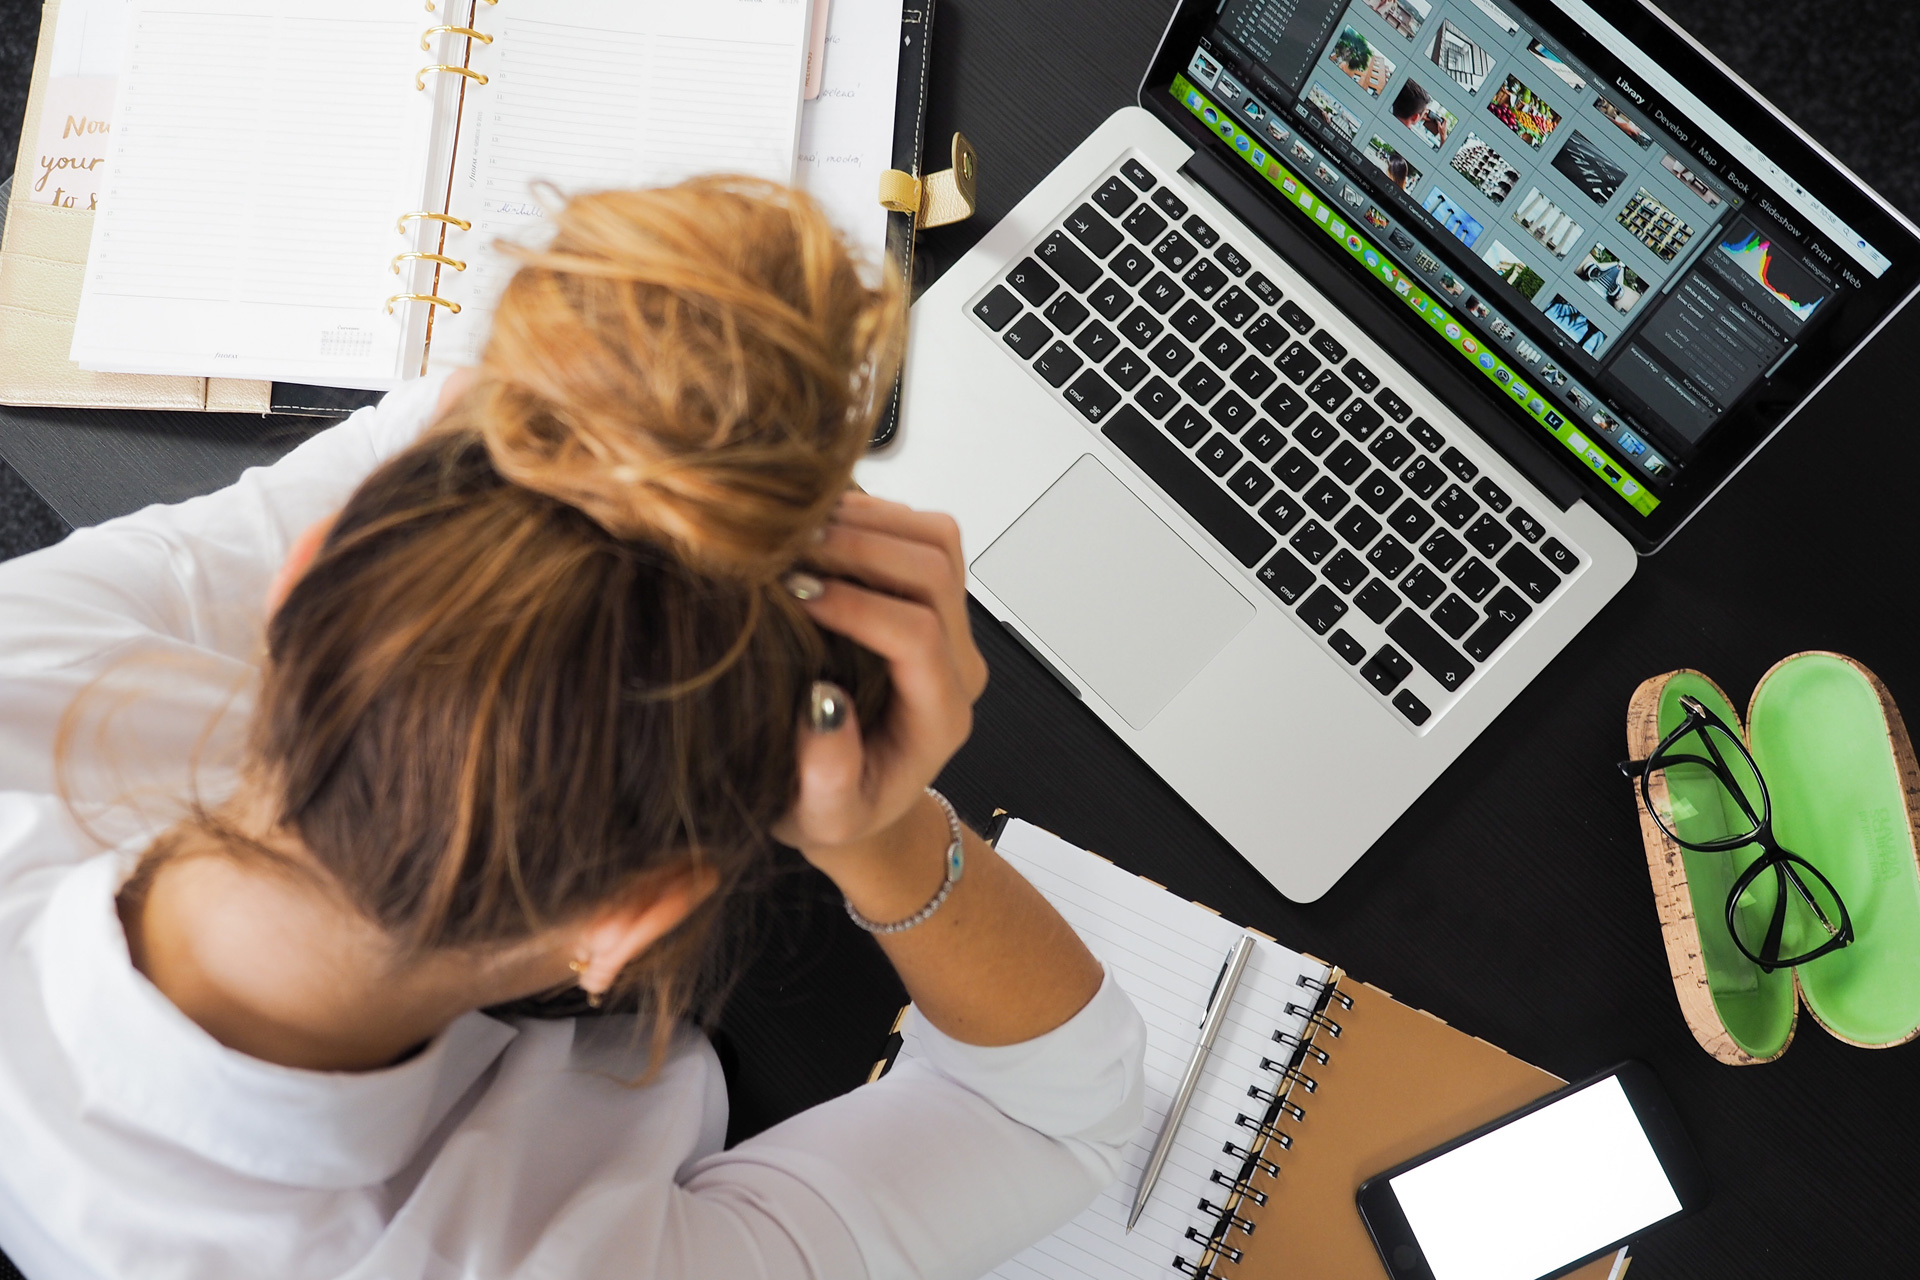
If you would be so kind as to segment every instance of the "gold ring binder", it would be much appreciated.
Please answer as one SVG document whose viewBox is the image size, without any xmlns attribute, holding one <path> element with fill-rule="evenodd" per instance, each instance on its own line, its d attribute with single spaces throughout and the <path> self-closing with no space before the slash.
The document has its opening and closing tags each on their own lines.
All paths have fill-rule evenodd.
<svg viewBox="0 0 1920 1280">
<path fill-rule="evenodd" d="M 446 25 L 436 25 L 426 30 L 423 34 L 420 47 L 424 51 L 430 50 L 432 37 L 441 34 L 451 34 L 477 40 L 484 44 L 492 45 L 494 37 L 490 35 L 469 27 Z"/>
<path fill-rule="evenodd" d="M 404 261 L 412 260 L 429 261 L 451 267 L 455 270 L 464 272 L 468 267 L 466 262 L 438 254 L 421 252 L 409 252 L 395 255 L 391 265 L 393 273 L 397 275 L 400 271 L 400 264 Z"/>
<path fill-rule="evenodd" d="M 455 74 L 467 77 L 482 85 L 489 83 L 489 78 L 485 75 L 465 67 L 449 64 L 436 64 L 420 69 L 416 74 L 416 90 L 424 91 L 424 76 L 431 72 L 441 72 Z"/>
<path fill-rule="evenodd" d="M 462 309 L 459 303 L 435 295 L 415 293 L 404 293 L 391 296 L 386 303 L 386 312 L 390 315 L 394 312 L 394 303 L 404 301 L 417 301 L 447 308 L 451 314 L 458 315 Z"/>
<path fill-rule="evenodd" d="M 406 224 L 412 220 L 428 220 L 437 221 L 464 231 L 471 231 L 471 222 L 442 213 L 421 211 L 404 214 L 397 221 L 397 229 L 403 235 L 407 229 Z"/>
</svg>

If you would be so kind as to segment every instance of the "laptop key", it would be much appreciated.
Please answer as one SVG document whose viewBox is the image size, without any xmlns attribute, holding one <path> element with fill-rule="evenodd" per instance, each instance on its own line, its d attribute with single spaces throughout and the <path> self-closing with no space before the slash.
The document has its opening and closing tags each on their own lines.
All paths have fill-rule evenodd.
<svg viewBox="0 0 1920 1280">
<path fill-rule="evenodd" d="M 1297 303 L 1289 300 L 1282 303 L 1279 308 L 1279 314 L 1282 320 L 1298 334 L 1304 336 L 1314 329 L 1314 322 Z"/>
<path fill-rule="evenodd" d="M 1154 377 L 1135 392 L 1135 400 L 1142 410 L 1157 420 L 1164 417 L 1179 404 L 1180 398 L 1177 392 L 1161 378 Z"/>
<path fill-rule="evenodd" d="M 1255 462 L 1249 461 L 1241 465 L 1227 481 L 1228 489 L 1250 506 L 1258 503 L 1275 488 L 1275 481 Z"/>
<path fill-rule="evenodd" d="M 1248 279 L 1248 286 L 1266 305 L 1277 306 L 1282 300 L 1282 292 L 1273 282 L 1262 273 L 1256 272 Z"/>
<path fill-rule="evenodd" d="M 1262 402 L 1262 409 L 1284 426 L 1289 427 L 1297 420 L 1307 407 L 1306 401 L 1293 388 L 1281 383 Z"/>
<path fill-rule="evenodd" d="M 1100 423 L 1120 402 L 1122 394 L 1092 369 L 1087 369 L 1064 390 L 1065 398 L 1092 423 Z"/>
<path fill-rule="evenodd" d="M 1416 727 L 1422 725 L 1430 718 L 1431 712 L 1410 690 L 1402 690 L 1393 697 L 1393 706 L 1403 714 Z"/>
<path fill-rule="evenodd" d="M 1372 394 L 1379 385 L 1379 377 L 1358 360 L 1350 360 L 1342 367 L 1342 371 L 1353 385 L 1363 394 Z"/>
<path fill-rule="evenodd" d="M 1254 457 L 1263 463 L 1271 462 L 1285 444 L 1285 437 L 1274 424 L 1261 418 L 1243 437 L 1241 443 Z"/>
<path fill-rule="evenodd" d="M 1023 259 L 1008 272 L 1007 281 L 1032 305 L 1041 307 L 1059 288 L 1059 282 L 1031 256 Z"/>
<path fill-rule="evenodd" d="M 1468 544 L 1485 556 L 1494 557 L 1513 539 L 1513 534 L 1490 514 L 1482 514 L 1463 535 Z"/>
<path fill-rule="evenodd" d="M 1152 251 L 1154 257 L 1172 271 L 1182 271 L 1197 255 L 1198 251 L 1191 241 L 1177 231 L 1169 231 L 1154 244 Z"/>
<path fill-rule="evenodd" d="M 1128 180 L 1143 191 L 1150 190 L 1157 185 L 1156 179 L 1148 169 L 1137 159 L 1128 159 L 1121 167 L 1120 172 L 1126 176 Z"/>
<path fill-rule="evenodd" d="M 1366 651 L 1364 647 L 1343 629 L 1335 629 L 1328 638 L 1330 646 L 1346 661 L 1351 665 L 1356 665 L 1365 657 Z"/>
<path fill-rule="evenodd" d="M 1066 228 L 1098 258 L 1104 258 L 1122 243 L 1122 237 L 1117 229 L 1089 204 L 1083 204 L 1064 219 Z"/>
<path fill-rule="evenodd" d="M 1423 456 L 1417 459 L 1400 474 L 1400 478 L 1415 495 L 1424 500 L 1430 498 L 1447 480 L 1446 474 L 1428 458 Z"/>
<path fill-rule="evenodd" d="M 1524 545 L 1516 544 L 1497 561 L 1500 571 L 1511 580 L 1535 603 L 1543 603 L 1559 585 L 1560 577 L 1543 561 Z"/>
<path fill-rule="evenodd" d="M 1276 491 L 1259 510 L 1259 514 L 1280 534 L 1285 535 L 1298 523 L 1304 513 L 1304 508 L 1284 491 Z"/>
<path fill-rule="evenodd" d="M 1149 359 L 1163 372 L 1171 376 L 1177 374 L 1193 360 L 1193 352 L 1170 333 L 1162 337 L 1148 352 Z"/>
<path fill-rule="evenodd" d="M 1415 418 L 1408 426 L 1408 433 L 1423 447 L 1431 452 L 1437 452 L 1445 447 L 1444 437 L 1423 418 Z"/>
<path fill-rule="evenodd" d="M 1201 351 L 1215 367 L 1224 370 L 1232 366 L 1246 351 L 1246 345 L 1224 328 L 1219 328 L 1200 346 Z M 1256 395 L 1260 394 L 1263 387 L 1252 391 Z"/>
<path fill-rule="evenodd" d="M 1309 519 L 1289 540 L 1289 544 L 1309 563 L 1317 565 L 1338 546 L 1335 536 L 1316 520 Z"/>
<path fill-rule="evenodd" d="M 1327 456 L 1325 466 L 1345 484 L 1354 485 L 1367 470 L 1369 465 L 1365 455 L 1350 442 L 1344 440 Z"/>
<path fill-rule="evenodd" d="M 1517 508 L 1507 516 L 1507 523 L 1511 526 L 1527 541 L 1531 543 L 1539 542 L 1545 531 L 1544 527 L 1525 510 Z"/>
<path fill-rule="evenodd" d="M 1338 364 L 1346 359 L 1347 349 L 1337 339 L 1323 330 L 1312 336 L 1310 341 L 1315 350 L 1334 364 Z"/>
<path fill-rule="evenodd" d="M 1107 263 L 1108 268 L 1128 285 L 1136 287 L 1153 269 L 1152 259 L 1142 250 L 1129 245 L 1114 255 Z"/>
<path fill-rule="evenodd" d="M 1382 471 L 1374 470 L 1358 485 L 1356 492 L 1361 499 L 1374 513 L 1383 515 L 1402 497 L 1403 489 Z"/>
<path fill-rule="evenodd" d="M 1457 691 L 1471 675 L 1474 669 L 1473 664 L 1415 610 L 1402 610 L 1386 627 L 1387 635 L 1449 692 Z"/>
<path fill-rule="evenodd" d="M 1140 204 L 1124 219 L 1121 225 L 1128 234 L 1141 243 L 1150 243 L 1157 239 L 1168 225 L 1166 219 L 1147 204 Z"/>
<path fill-rule="evenodd" d="M 1315 572 L 1284 547 L 1275 552 L 1272 558 L 1259 569 L 1256 576 L 1269 591 L 1285 605 L 1295 604 L 1316 582 Z"/>
<path fill-rule="evenodd" d="M 1399 505 L 1388 519 L 1387 524 L 1407 542 L 1418 542 L 1434 524 L 1434 518 L 1415 498 L 1408 498 Z"/>
<path fill-rule="evenodd" d="M 1327 586 L 1320 586 L 1296 610 L 1297 615 L 1317 634 L 1323 635 L 1347 613 L 1349 605 Z"/>
<path fill-rule="evenodd" d="M 1197 402 L 1205 406 L 1225 387 L 1224 381 L 1210 369 L 1203 365 L 1195 365 L 1180 380 L 1179 386 Z"/>
<path fill-rule="evenodd" d="M 1132 390 L 1146 375 L 1150 368 L 1145 358 L 1130 351 L 1123 350 L 1106 363 L 1105 370 L 1107 376 L 1125 390 Z"/>
<path fill-rule="evenodd" d="M 1394 390 L 1383 388 L 1375 395 L 1375 402 L 1394 422 L 1401 423 L 1406 421 L 1411 412 L 1411 407 Z"/>
<path fill-rule="evenodd" d="M 1287 450 L 1272 467 L 1275 474 L 1287 487 L 1297 492 L 1309 484 L 1318 473 L 1319 468 L 1302 449 L 1295 447 Z"/>
<path fill-rule="evenodd" d="M 1295 341 L 1281 354 L 1276 363 L 1281 372 L 1297 384 L 1304 384 L 1321 368 L 1321 361 L 1302 343 Z"/>
<path fill-rule="evenodd" d="M 1258 312 L 1258 302 L 1237 285 L 1229 288 L 1214 301 L 1213 310 L 1230 326 L 1237 329 L 1242 326 Z"/>
<path fill-rule="evenodd" d="M 1276 318 L 1269 314 L 1262 316 L 1246 329 L 1245 336 L 1250 345 L 1264 356 L 1272 358 L 1289 339 L 1290 333 Z"/>
<path fill-rule="evenodd" d="M 1351 395 L 1351 388 L 1330 369 L 1319 375 L 1306 389 L 1307 397 L 1327 412 L 1335 412 Z"/>
<path fill-rule="evenodd" d="M 1154 275 L 1140 291 L 1141 298 L 1159 314 L 1165 315 L 1185 297 L 1184 291 L 1163 271 Z"/>
<path fill-rule="evenodd" d="M 1219 234 L 1196 214 L 1186 220 L 1182 228 L 1203 248 L 1212 248 L 1219 240 Z"/>
<path fill-rule="evenodd" d="M 1165 422 L 1165 429 L 1185 447 L 1191 449 L 1200 443 L 1213 428 L 1208 419 L 1192 406 L 1183 405 Z"/>
<path fill-rule="evenodd" d="M 1023 310 L 1022 302 L 1004 286 L 995 286 L 973 309 L 974 314 L 996 332 L 1005 328 L 1007 324 Z"/>
<path fill-rule="evenodd" d="M 1279 381 L 1278 377 L 1269 367 L 1256 357 L 1250 356 L 1230 374 L 1233 383 L 1252 396 L 1260 396 Z"/>
<path fill-rule="evenodd" d="M 1188 206 L 1170 189 L 1164 187 L 1153 194 L 1152 201 L 1173 220 L 1178 220 L 1187 216 Z"/>
<path fill-rule="evenodd" d="M 1405 657 L 1391 646 L 1383 646 L 1362 669 L 1362 676 L 1382 694 L 1391 694 L 1412 671 L 1412 667 Z"/>
<path fill-rule="evenodd" d="M 1145 308 L 1136 306 L 1119 325 L 1120 334 L 1137 347 L 1146 348 L 1164 329 L 1164 323 Z"/>
<path fill-rule="evenodd" d="M 1296 442 L 1316 456 L 1322 454 L 1339 438 L 1334 428 L 1319 414 L 1309 414 L 1294 431 L 1293 436 Z"/>
<path fill-rule="evenodd" d="M 1382 531 L 1381 523 L 1359 506 L 1354 506 L 1336 523 L 1335 530 L 1345 541 L 1358 550 L 1366 549 Z"/>
<path fill-rule="evenodd" d="M 1073 350 L 1063 341 L 1056 340 L 1035 360 L 1033 366 L 1043 379 L 1056 388 L 1060 387 L 1085 363 L 1083 357 Z"/>
<path fill-rule="evenodd" d="M 1100 280 L 1102 273 L 1100 266 L 1061 232 L 1055 231 L 1041 243 L 1036 252 L 1042 263 L 1051 269 L 1076 291 L 1085 292 Z"/>
<path fill-rule="evenodd" d="M 1456 529 L 1462 528 L 1471 517 L 1478 512 L 1479 506 L 1459 484 L 1449 484 L 1446 489 L 1433 503 L 1433 509 L 1447 524 Z"/>
<path fill-rule="evenodd" d="M 1329 477 L 1324 477 L 1304 495 L 1305 504 L 1323 519 L 1330 520 L 1348 506 L 1351 500 L 1348 494 Z"/>
<path fill-rule="evenodd" d="M 1217 482 L 1135 408 L 1122 405 L 1102 428 L 1103 434 L 1128 457 L 1177 505 L 1187 513 L 1242 565 L 1251 569 L 1276 547 L 1279 538 L 1222 489 Z"/>
<path fill-rule="evenodd" d="M 1368 560 L 1383 577 L 1390 581 L 1399 577 L 1413 562 L 1413 552 L 1397 538 L 1390 534 L 1379 540 L 1368 553 Z"/>
<path fill-rule="evenodd" d="M 1120 339 L 1113 331 L 1100 321 L 1096 320 L 1084 328 L 1074 340 L 1074 345 L 1095 362 L 1103 361 L 1119 347 Z"/>
<path fill-rule="evenodd" d="M 1210 300 L 1226 286 L 1230 279 L 1222 269 L 1209 259 L 1196 260 L 1181 278 L 1201 298 Z"/>
<path fill-rule="evenodd" d="M 1085 322 L 1090 313 L 1088 308 L 1072 295 L 1063 293 L 1056 297 L 1043 313 L 1046 319 L 1064 335 L 1071 335 Z"/>
<path fill-rule="evenodd" d="M 1579 557 L 1556 538 L 1549 538 L 1541 547 L 1541 553 L 1548 563 L 1563 574 L 1569 574 L 1579 567 L 1580 561 Z"/>
<path fill-rule="evenodd" d="M 1478 474 L 1479 469 L 1475 464 L 1456 448 L 1450 447 L 1441 452 L 1441 463 L 1463 482 L 1471 482 Z"/>
<path fill-rule="evenodd" d="M 1214 256 L 1231 274 L 1237 277 L 1245 276 L 1250 268 L 1250 262 L 1237 250 L 1231 245 L 1223 243 L 1215 249 Z"/>
<path fill-rule="evenodd" d="M 1216 432 L 1196 451 L 1201 464 L 1218 476 L 1224 477 L 1238 465 L 1244 454 L 1225 434 Z"/>
<path fill-rule="evenodd" d="M 1463 647 L 1470 657 L 1482 662 L 1487 661 L 1533 611 L 1531 606 L 1510 588 L 1502 587 L 1487 606 L 1486 619 L 1474 633 L 1465 640 Z"/>
<path fill-rule="evenodd" d="M 1255 419 L 1256 413 L 1254 407 L 1236 392 L 1230 391 L 1213 404 L 1209 415 L 1228 432 L 1236 435 Z"/>
<path fill-rule="evenodd" d="M 1384 421 L 1383 415 L 1363 400 L 1356 398 L 1348 403 L 1337 420 L 1346 431 L 1360 441 L 1367 441 Z"/>
<path fill-rule="evenodd" d="M 1424 609 L 1431 606 L 1445 590 L 1445 581 L 1423 564 L 1412 569 L 1400 582 L 1400 589 L 1416 607 Z"/>
<path fill-rule="evenodd" d="M 1401 603 L 1399 598 L 1386 582 L 1376 577 L 1354 596 L 1354 604 L 1363 614 L 1379 625 L 1384 625 Z"/>
<path fill-rule="evenodd" d="M 1511 498 L 1489 477 L 1483 477 L 1474 486 L 1474 493 L 1495 513 L 1504 512 L 1511 503 Z"/>
<path fill-rule="evenodd" d="M 1478 612 L 1460 595 L 1450 592 L 1431 613 L 1432 620 L 1443 632 L 1457 640 L 1464 636 L 1479 619 Z"/>
<path fill-rule="evenodd" d="M 1323 577 L 1343 594 L 1350 594 L 1366 580 L 1368 573 L 1365 563 L 1350 551 L 1342 549 L 1336 553 L 1321 570 Z"/>
<path fill-rule="evenodd" d="M 1124 313 L 1132 303 L 1131 294 L 1112 278 L 1103 281 L 1087 294 L 1088 305 L 1097 313 L 1107 320 L 1114 320 Z"/>
<path fill-rule="evenodd" d="M 1389 471 L 1397 471 L 1414 454 L 1415 446 L 1395 428 L 1389 427 L 1369 447 L 1369 452 Z"/>
<path fill-rule="evenodd" d="M 1469 557 L 1452 578 L 1452 582 L 1469 599 L 1477 603 L 1485 599 L 1495 586 L 1499 585 L 1499 576 L 1478 557 Z"/>
<path fill-rule="evenodd" d="M 1009 347 L 1024 359 L 1030 359 L 1045 347 L 1052 339 L 1052 333 L 1038 315 L 1028 314 L 1006 331 L 1002 339 Z"/>
<path fill-rule="evenodd" d="M 1466 549 L 1460 541 L 1444 530 L 1437 530 L 1420 546 L 1420 554 L 1443 573 L 1450 571 L 1465 556 Z"/>
<path fill-rule="evenodd" d="M 1108 215 L 1117 218 L 1123 216 L 1138 201 L 1138 195 L 1116 174 L 1110 177 L 1094 194 L 1094 199 Z"/>
<path fill-rule="evenodd" d="M 1197 343 L 1214 328 L 1214 319 L 1198 301 L 1188 300 L 1169 318 L 1169 323 L 1190 342 Z"/>
</svg>

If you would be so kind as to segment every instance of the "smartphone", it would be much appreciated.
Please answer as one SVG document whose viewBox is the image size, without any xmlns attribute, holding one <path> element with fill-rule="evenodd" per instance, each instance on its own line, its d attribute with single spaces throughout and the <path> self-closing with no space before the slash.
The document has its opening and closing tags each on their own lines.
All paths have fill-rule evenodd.
<svg viewBox="0 0 1920 1280">
<path fill-rule="evenodd" d="M 1358 1208 L 1393 1280 L 1549 1280 L 1608 1253 L 1649 1228 L 1676 1219 L 1706 1203 L 1705 1173 L 1665 1091 L 1645 1064 L 1629 1062 L 1557 1093 L 1366 1181 L 1357 1192 Z"/>
</svg>

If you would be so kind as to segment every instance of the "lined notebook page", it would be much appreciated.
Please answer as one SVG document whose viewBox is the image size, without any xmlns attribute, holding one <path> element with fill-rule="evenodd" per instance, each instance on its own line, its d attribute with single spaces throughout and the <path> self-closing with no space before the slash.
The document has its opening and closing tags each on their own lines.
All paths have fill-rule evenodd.
<svg viewBox="0 0 1920 1280">
<path fill-rule="evenodd" d="M 1214 1169 L 1237 1173 L 1237 1163 L 1222 1150 L 1229 1139 L 1244 1147 L 1253 1135 L 1235 1123 L 1241 1113 L 1258 1118 L 1265 1105 L 1247 1094 L 1250 1085 L 1271 1086 L 1274 1077 L 1258 1068 L 1262 1058 L 1287 1055 L 1273 1039 L 1276 1029 L 1299 1035 L 1305 1020 L 1284 1007 L 1311 995 L 1297 984 L 1302 974 L 1324 983 L 1328 967 L 1263 938 L 1258 941 L 1150 1202 L 1131 1235 L 1124 1228 L 1140 1178 L 1195 1046 L 1212 989 L 1242 928 L 1031 825 L 1015 820 L 997 842 L 998 851 L 1045 894 L 1132 997 L 1148 1026 L 1146 1120 L 1127 1153 L 1125 1170 L 1094 1204 L 1068 1225 L 991 1273 L 1003 1280 L 1104 1280 L 1115 1277 L 1168 1280 L 1175 1256 L 1196 1257 L 1199 1247 L 1183 1237 L 1188 1226 L 1210 1227 L 1213 1220 L 1196 1209 L 1201 1197 L 1220 1203 L 1228 1189 L 1209 1182 Z M 914 1057 L 917 1046 L 909 1035 L 901 1056 Z"/>
<path fill-rule="evenodd" d="M 467 97 L 454 178 L 452 212 L 473 225 L 469 232 L 449 232 L 446 253 L 468 263 L 467 271 L 443 280 L 443 294 L 462 303 L 462 314 L 437 320 L 430 357 L 434 367 L 474 364 L 485 341 L 491 311 L 517 264 L 495 241 L 539 242 L 547 210 L 536 184 L 549 183 L 562 195 L 611 188 L 665 185 L 702 172 L 736 172 L 788 183 L 793 177 L 811 3 L 796 0 L 543 0 L 537 5 L 482 7 L 476 23 L 495 37 L 493 44 L 475 47 L 472 65 L 490 78 Z"/>
<path fill-rule="evenodd" d="M 433 58 L 418 47 L 428 20 L 403 0 L 135 0 L 130 9 L 115 118 L 114 147 L 95 225 L 72 355 L 84 368 L 106 371 L 290 380 L 378 388 L 395 383 L 416 317 L 384 314 L 386 298 L 409 287 L 389 269 L 393 256 L 411 246 L 394 226 L 399 215 L 421 207 L 441 76 L 416 91 L 414 73 Z"/>
</svg>

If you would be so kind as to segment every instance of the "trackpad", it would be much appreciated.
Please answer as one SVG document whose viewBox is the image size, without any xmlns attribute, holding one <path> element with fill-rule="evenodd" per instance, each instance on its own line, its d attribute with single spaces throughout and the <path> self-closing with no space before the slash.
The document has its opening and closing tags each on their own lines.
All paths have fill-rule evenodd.
<svg viewBox="0 0 1920 1280">
<path fill-rule="evenodd" d="M 1254 607 L 1094 457 L 1083 456 L 972 564 L 974 574 L 1135 729 L 1143 729 L 1255 615 Z"/>
</svg>

